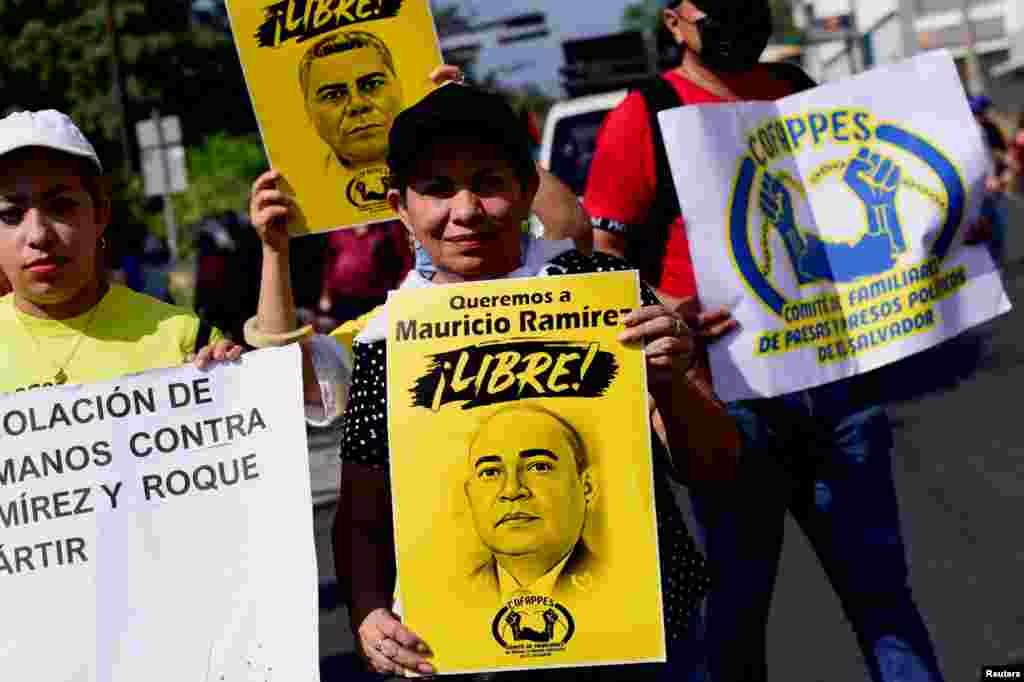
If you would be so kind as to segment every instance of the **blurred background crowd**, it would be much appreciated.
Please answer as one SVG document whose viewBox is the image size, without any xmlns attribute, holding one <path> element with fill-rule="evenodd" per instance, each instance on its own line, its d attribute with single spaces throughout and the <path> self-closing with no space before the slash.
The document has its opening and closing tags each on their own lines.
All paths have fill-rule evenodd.
<svg viewBox="0 0 1024 682">
<path fill-rule="evenodd" d="M 244 211 L 251 181 L 268 166 L 236 53 L 223 0 L 47 0 L 40 2 L 0 0 L 0 22 L 5 40 L 0 48 L 0 112 L 55 107 L 72 114 L 114 168 L 115 218 L 106 259 L 115 276 L 134 289 L 191 306 L 236 338 L 241 338 L 241 323 L 255 312 L 260 252 Z M 485 3 L 436 1 L 432 7 L 446 62 L 461 65 L 470 80 L 502 91 L 529 122 L 541 161 L 582 195 L 599 124 L 629 88 L 656 74 L 674 60 L 674 43 L 659 31 L 659 0 L 597 2 L 588 20 L 569 24 L 577 10 L 539 0 L 494 8 Z M 994 159 L 988 206 L 991 221 L 993 252 L 1000 258 L 1010 234 L 1009 209 L 1024 193 L 1024 21 L 1016 1 L 880 0 L 869 3 L 852 0 L 772 0 L 775 34 L 763 59 L 798 63 L 819 81 L 838 78 L 930 48 L 952 50 Z M 356 231 L 300 238 L 292 250 L 295 291 L 304 319 L 325 331 L 372 308 L 411 266 L 413 254 L 394 226 L 373 226 Z M 155 117 L 174 116 L 180 129 L 180 162 L 184 186 L 147 188 L 147 147 L 139 123 Z M 601 14 L 612 18 L 603 25 L 592 25 Z"/>
<path fill-rule="evenodd" d="M 0 0 L 0 113 L 55 108 L 69 113 L 82 127 L 112 171 L 115 211 L 104 256 L 115 278 L 134 289 L 191 307 L 234 339 L 242 339 L 242 324 L 256 312 L 262 249 L 246 213 L 251 182 L 269 166 L 233 43 L 223 0 Z M 905 377 L 926 377 L 938 385 L 894 387 L 892 399 L 913 398 L 914 408 L 896 409 L 897 439 L 902 442 L 896 476 L 913 475 L 919 485 L 904 488 L 912 533 L 911 564 L 928 567 L 934 580 L 918 581 L 922 602 L 946 605 L 930 625 L 954 672 L 989 661 L 976 660 L 979 643 L 1024 662 L 1024 625 L 1013 607 L 973 596 L 997 593 L 1017 579 L 1020 563 L 982 565 L 1001 545 L 1011 503 L 1019 504 L 1019 469 L 1006 454 L 1014 453 L 1013 382 L 996 383 L 1022 366 L 1012 320 L 1001 322 L 1002 338 L 988 328 L 957 341 L 956 352 L 941 349 L 909 360 Z M 658 31 L 663 0 L 511 0 L 507 2 L 435 0 L 434 15 L 446 62 L 462 66 L 468 80 L 503 92 L 530 125 L 538 159 L 582 196 L 601 122 L 628 92 L 674 63 L 674 43 Z M 967 98 L 993 159 L 982 220 L 973 234 L 1014 277 L 1022 240 L 1015 232 L 1024 214 L 1024 5 L 1017 0 L 772 0 L 775 33 L 763 59 L 798 63 L 819 82 L 837 79 L 929 49 L 950 49 L 962 74 Z M 303 321 L 325 332 L 376 307 L 413 265 L 413 249 L 404 231 L 393 223 L 297 238 L 290 249 L 294 293 Z M 353 675 L 346 619 L 338 602 L 326 539 L 338 475 L 336 436 L 310 433 L 321 575 L 321 635 L 325 677 Z M 168 115 L 177 119 L 181 137 L 172 140 L 183 183 L 154 189 L 146 177 L 154 157 L 138 124 Z M 855 650 L 847 644 L 811 652 L 802 638 L 810 619 L 802 612 L 778 637 L 791 636 L 794 668 L 806 659 Z M 833 598 L 798 570 L 780 572 L 780 592 Z M 976 435 L 943 435 L 923 423 L 963 424 L 965 411 L 987 403 L 985 414 L 972 414 Z M 922 397 L 964 380 L 971 374 L 974 385 L 939 406 Z M 843 659 L 824 680 L 864 679 L 861 665 Z M 818 619 L 822 639 L 849 637 L 846 628 Z M 987 610 L 989 617 L 961 618 L 965 609 Z M 940 446 L 957 454 L 947 461 L 932 456 Z M 961 620 L 977 623 L 980 633 L 956 628 Z M 949 590 L 967 580 L 964 591 Z"/>
</svg>

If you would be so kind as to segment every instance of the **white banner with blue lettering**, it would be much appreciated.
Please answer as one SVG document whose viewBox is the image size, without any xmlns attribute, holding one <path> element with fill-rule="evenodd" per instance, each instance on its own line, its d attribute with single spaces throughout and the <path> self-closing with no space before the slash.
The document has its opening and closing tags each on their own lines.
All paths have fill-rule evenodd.
<svg viewBox="0 0 1024 682">
<path fill-rule="evenodd" d="M 965 232 L 983 211 L 985 177 L 993 167 L 981 133 L 973 117 L 951 56 L 937 51 L 772 102 L 685 106 L 659 114 L 692 253 L 703 309 L 728 308 L 740 329 L 710 345 L 710 357 L 717 392 L 726 401 L 784 394 L 867 372 L 935 345 L 1011 309 L 997 269 L 985 245 L 964 245 Z"/>
<path fill-rule="evenodd" d="M 239 361 L 200 372 L 191 366 L 130 376 L 115 382 L 19 392 L 0 397 L 0 544 L 0 669 L 4 680 L 106 682 L 260 680 L 318 681 L 316 567 L 299 352 L 296 346 L 247 354 Z"/>
</svg>

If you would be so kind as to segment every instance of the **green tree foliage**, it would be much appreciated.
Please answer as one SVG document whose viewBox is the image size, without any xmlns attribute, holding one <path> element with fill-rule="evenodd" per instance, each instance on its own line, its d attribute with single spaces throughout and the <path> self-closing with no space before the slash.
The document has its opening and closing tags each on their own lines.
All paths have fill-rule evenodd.
<svg viewBox="0 0 1024 682">
<path fill-rule="evenodd" d="M 113 0 L 114 20 L 119 35 L 125 104 L 130 136 L 134 136 L 132 123 L 149 116 L 154 107 L 164 113 L 181 115 L 187 140 L 197 142 L 215 131 L 248 132 L 257 130 L 231 36 L 208 26 L 193 26 L 190 18 L 191 3 L 183 0 Z M 5 39 L 0 45 L 0 108 L 59 108 L 73 117 L 99 148 L 108 165 L 115 165 L 118 121 L 111 96 L 111 49 L 103 0 L 0 0 L 0 28 Z"/>
<path fill-rule="evenodd" d="M 187 151 L 190 186 L 187 191 L 174 197 L 176 212 L 180 225 L 193 225 L 207 215 L 229 211 L 246 212 L 251 184 L 260 173 L 267 169 L 268 164 L 258 135 L 233 136 L 221 133 L 207 137 L 201 144 L 190 146 Z"/>
<path fill-rule="evenodd" d="M 665 0 L 641 0 L 630 3 L 623 9 L 622 26 L 623 30 L 650 31 L 655 29 L 660 23 Z"/>
<path fill-rule="evenodd" d="M 770 0 L 770 4 L 772 9 L 773 23 L 773 41 L 783 43 L 791 43 L 798 42 L 800 38 L 800 33 L 796 26 L 793 14 L 793 6 L 789 0 Z"/>
<path fill-rule="evenodd" d="M 105 0 L 0 0 L 0 31 L 5 39 L 0 44 L 0 110 L 57 108 L 72 116 L 96 147 L 111 175 L 115 202 L 114 233 L 135 231 L 148 220 L 139 176 L 121 170 L 123 154 L 120 148 L 119 120 L 112 96 L 111 43 Z M 231 37 L 220 27 L 192 22 L 191 2 L 184 0 L 111 0 L 118 38 L 128 138 L 134 140 L 134 123 L 150 116 L 154 109 L 181 117 L 186 144 L 203 149 L 207 136 L 219 133 L 246 134 L 258 130 Z M 139 167 L 135 148 L 127 152 L 135 168 Z M 212 201 L 213 191 L 204 197 Z"/>
<path fill-rule="evenodd" d="M 193 230 L 204 217 L 230 212 L 247 213 L 251 185 L 255 178 L 269 167 L 259 134 L 237 135 L 215 133 L 199 143 L 186 147 L 189 185 L 186 191 L 172 197 L 179 233 L 179 256 L 186 261 L 194 254 Z M 160 197 L 145 199 L 141 176 L 120 174 L 114 176 L 115 212 L 120 218 L 108 229 L 108 237 L 117 254 L 137 243 L 145 230 L 165 238 L 166 234 Z"/>
</svg>

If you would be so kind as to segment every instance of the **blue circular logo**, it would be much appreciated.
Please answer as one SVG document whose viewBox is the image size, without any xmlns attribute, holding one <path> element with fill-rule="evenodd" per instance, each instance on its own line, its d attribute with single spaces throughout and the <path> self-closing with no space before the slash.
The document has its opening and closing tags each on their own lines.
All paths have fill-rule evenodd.
<svg viewBox="0 0 1024 682">
<path fill-rule="evenodd" d="M 866 220 L 865 233 L 856 241 L 835 241 L 797 228 L 793 197 L 782 177 L 762 167 L 749 155 L 742 161 L 737 175 L 729 217 L 730 250 L 741 275 L 757 298 L 782 318 L 785 306 L 790 302 L 758 264 L 749 228 L 750 217 L 756 208 L 765 216 L 766 225 L 777 229 L 801 286 L 819 283 L 850 284 L 861 278 L 882 274 L 894 267 L 898 258 L 909 251 L 895 200 L 900 187 L 911 182 L 891 155 L 899 152 L 920 160 L 941 182 L 945 195 L 941 204 L 945 212 L 941 225 L 930 241 L 927 258 L 942 261 L 948 254 L 957 230 L 963 219 L 966 205 L 966 190 L 959 171 L 945 155 L 921 136 L 892 124 L 879 124 L 874 131 L 874 141 L 863 145 L 847 162 L 833 165 L 844 171 L 844 182 L 862 204 Z"/>
</svg>

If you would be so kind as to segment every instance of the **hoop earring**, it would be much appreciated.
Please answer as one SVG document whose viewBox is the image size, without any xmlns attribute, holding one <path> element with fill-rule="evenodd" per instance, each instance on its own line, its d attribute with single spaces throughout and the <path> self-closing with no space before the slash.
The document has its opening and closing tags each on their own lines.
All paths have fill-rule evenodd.
<svg viewBox="0 0 1024 682">
<path fill-rule="evenodd" d="M 101 250 L 105 250 L 106 249 L 108 245 L 106 240 L 104 236 L 101 236 L 99 240 L 99 246 Z"/>
</svg>

